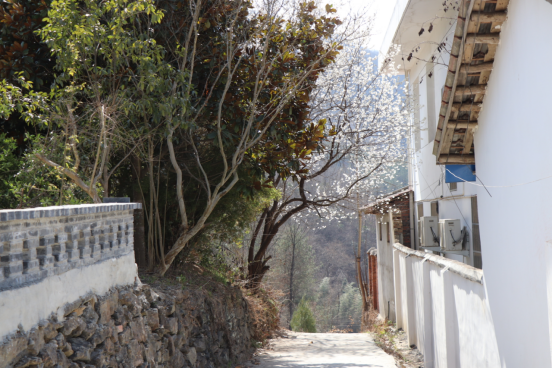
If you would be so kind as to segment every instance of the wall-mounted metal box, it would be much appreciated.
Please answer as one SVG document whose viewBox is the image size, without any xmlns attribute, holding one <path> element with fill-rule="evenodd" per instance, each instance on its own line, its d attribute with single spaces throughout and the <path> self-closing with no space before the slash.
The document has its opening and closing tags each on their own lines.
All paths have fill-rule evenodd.
<svg viewBox="0 0 552 368">
<path fill-rule="evenodd" d="M 439 221 L 440 247 L 444 250 L 454 251 L 458 251 L 462 250 L 462 240 L 463 234 L 461 228 L 461 224 L 459 219 L 441 219 Z"/>
<path fill-rule="evenodd" d="M 422 247 L 439 247 L 439 221 L 438 217 L 434 216 L 424 216 L 420 218 L 421 224 L 421 236 L 420 243 Z"/>
</svg>

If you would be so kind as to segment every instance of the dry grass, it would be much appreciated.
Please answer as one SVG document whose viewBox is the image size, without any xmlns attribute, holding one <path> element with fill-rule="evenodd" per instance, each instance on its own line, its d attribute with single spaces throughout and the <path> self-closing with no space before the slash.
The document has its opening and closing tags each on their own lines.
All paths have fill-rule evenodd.
<svg viewBox="0 0 552 368">
<path fill-rule="evenodd" d="M 187 263 L 180 267 L 175 267 L 171 269 L 162 277 L 146 272 L 141 272 L 140 277 L 142 281 L 155 287 L 182 288 L 208 294 L 209 298 L 214 301 L 223 302 L 229 293 L 237 287 L 241 288 L 241 293 L 247 302 L 252 323 L 252 328 L 251 330 L 252 338 L 258 347 L 270 339 L 279 328 L 280 319 L 279 318 L 280 305 L 277 301 L 283 299 L 281 292 L 277 290 L 267 289 L 250 290 L 243 287 L 243 283 L 238 280 L 231 280 L 212 273 L 208 270 L 203 269 L 192 263 Z"/>
<path fill-rule="evenodd" d="M 378 317 L 378 312 L 372 308 L 371 304 L 368 310 L 367 311 L 363 311 L 361 323 L 361 331 L 365 332 L 368 331 L 373 331 L 374 327 L 377 325 Z"/>
<path fill-rule="evenodd" d="M 275 301 L 279 299 L 278 291 L 259 289 L 255 291 L 245 289 L 242 291 L 250 309 L 253 326 L 253 339 L 263 344 L 269 339 L 273 337 L 274 333 L 278 330 L 280 321 L 279 316 L 279 310 L 281 306 Z"/>
<path fill-rule="evenodd" d="M 381 319 L 378 315 L 378 312 L 371 308 L 363 314 L 363 321 L 364 331 L 371 333 L 377 345 L 388 354 L 394 357 L 398 368 L 424 368 L 423 357 L 416 349 L 411 349 L 406 342 L 406 337 L 404 331 L 397 329 L 395 324 L 390 321 Z"/>
</svg>

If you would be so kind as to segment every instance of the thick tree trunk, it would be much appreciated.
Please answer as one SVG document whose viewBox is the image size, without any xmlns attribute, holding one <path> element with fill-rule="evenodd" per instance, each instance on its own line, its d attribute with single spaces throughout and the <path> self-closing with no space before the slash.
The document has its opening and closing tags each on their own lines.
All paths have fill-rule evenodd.
<svg viewBox="0 0 552 368">
<path fill-rule="evenodd" d="M 282 213 L 285 205 L 274 200 L 272 207 L 267 208 L 259 220 L 249 246 L 248 269 L 246 288 L 251 289 L 257 288 L 270 268 L 267 263 L 271 257 L 265 257 L 268 249 L 281 227 L 294 215 L 300 212 L 307 207 L 306 202 L 289 211 Z M 264 222 L 264 226 L 260 238 L 260 244 L 256 253 L 255 246 L 261 228 Z"/>
</svg>

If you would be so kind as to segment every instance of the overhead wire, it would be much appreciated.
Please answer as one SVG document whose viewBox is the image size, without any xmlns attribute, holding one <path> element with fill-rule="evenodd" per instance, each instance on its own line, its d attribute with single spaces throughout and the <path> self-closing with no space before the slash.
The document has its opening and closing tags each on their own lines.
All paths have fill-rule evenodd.
<svg viewBox="0 0 552 368">
<path fill-rule="evenodd" d="M 485 185 L 481 182 L 483 184 L 479 184 L 469 181 L 468 181 L 458 176 L 453 173 L 448 169 L 446 169 L 449 173 L 463 182 L 472 185 L 481 187 L 492 188 L 508 188 L 522 186 L 530 184 L 544 180 L 552 178 L 552 175 L 524 183 L 515 184 L 511 185 L 501 185 L 503 186 L 495 185 Z M 480 180 L 481 181 L 480 177 L 475 176 Z"/>
<path fill-rule="evenodd" d="M 461 216 L 464 221 L 464 222 L 470 231 L 471 234 L 472 230 L 470 226 L 469 226 L 467 221 L 466 218 L 462 212 L 462 211 L 459 206 L 454 197 L 455 196 L 450 197 L 452 198 Z M 445 175 L 443 170 L 443 166 L 441 166 L 442 175 L 444 176 Z"/>
</svg>

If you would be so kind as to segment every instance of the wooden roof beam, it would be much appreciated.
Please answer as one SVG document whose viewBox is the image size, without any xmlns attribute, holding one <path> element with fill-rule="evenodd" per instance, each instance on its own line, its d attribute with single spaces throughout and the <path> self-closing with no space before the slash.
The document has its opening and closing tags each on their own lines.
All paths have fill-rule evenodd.
<svg viewBox="0 0 552 368">
<path fill-rule="evenodd" d="M 469 128 L 468 130 L 467 128 L 464 138 L 464 146 L 462 152 L 463 155 L 469 154 L 471 150 L 473 144 L 474 136 L 474 130 L 473 128 Z"/>
<path fill-rule="evenodd" d="M 472 12 L 470 19 L 471 22 L 480 23 L 486 23 L 493 22 L 501 23 L 505 21 L 507 17 L 507 13 L 505 12 L 492 12 L 488 13 L 480 12 Z"/>
<path fill-rule="evenodd" d="M 475 159 L 474 155 L 457 155 L 451 154 L 453 155 L 440 155 L 437 162 L 439 164 L 475 164 Z"/>
<path fill-rule="evenodd" d="M 498 44 L 500 40 L 499 34 L 468 34 L 466 38 L 466 43 L 469 44 Z"/>
<path fill-rule="evenodd" d="M 452 106 L 452 112 L 456 112 L 460 111 L 465 112 L 471 111 L 472 112 L 477 112 L 481 110 L 481 104 L 479 103 L 475 103 L 468 102 L 464 103 L 454 103 Z"/>
<path fill-rule="evenodd" d="M 460 68 L 460 72 L 468 73 L 477 73 L 485 71 L 488 71 L 493 69 L 493 62 L 485 62 L 487 63 L 475 64 L 477 65 L 462 64 Z"/>
<path fill-rule="evenodd" d="M 455 92 L 455 96 L 473 95 L 476 94 L 484 94 L 486 90 L 486 85 L 472 85 L 470 86 L 457 86 Z"/>
<path fill-rule="evenodd" d="M 447 124 L 447 128 L 450 129 L 473 129 L 477 127 L 478 123 L 475 121 L 449 121 Z"/>
</svg>

